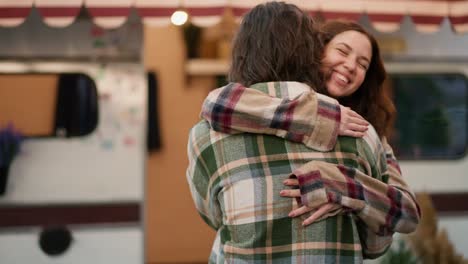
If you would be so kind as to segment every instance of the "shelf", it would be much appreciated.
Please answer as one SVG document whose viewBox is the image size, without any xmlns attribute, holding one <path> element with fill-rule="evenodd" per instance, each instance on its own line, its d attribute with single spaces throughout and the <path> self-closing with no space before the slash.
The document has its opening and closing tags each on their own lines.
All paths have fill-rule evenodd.
<svg viewBox="0 0 468 264">
<path fill-rule="evenodd" d="M 222 75 L 226 75 L 228 72 L 230 64 L 228 60 L 212 59 L 191 59 L 187 61 L 185 66 L 185 70 L 188 75 L 209 76 Z"/>
</svg>

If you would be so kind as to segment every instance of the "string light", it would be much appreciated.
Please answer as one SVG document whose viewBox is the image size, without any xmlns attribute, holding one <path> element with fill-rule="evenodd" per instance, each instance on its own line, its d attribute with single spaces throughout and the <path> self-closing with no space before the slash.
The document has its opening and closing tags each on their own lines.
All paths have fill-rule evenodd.
<svg viewBox="0 0 468 264">
<path fill-rule="evenodd" d="M 188 19 L 188 14 L 184 11 L 178 10 L 174 12 L 171 17 L 171 21 L 174 25 L 179 26 L 180 26 L 186 23 Z"/>
</svg>

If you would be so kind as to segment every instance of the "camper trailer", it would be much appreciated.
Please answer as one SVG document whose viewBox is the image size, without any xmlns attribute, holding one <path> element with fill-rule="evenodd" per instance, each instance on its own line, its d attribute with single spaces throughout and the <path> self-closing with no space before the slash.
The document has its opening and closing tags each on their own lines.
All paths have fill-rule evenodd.
<svg viewBox="0 0 468 264">
<path fill-rule="evenodd" d="M 399 160 L 404 177 L 416 193 L 429 193 L 436 211 L 439 235 L 446 230 L 449 239 L 458 255 L 467 257 L 468 247 L 467 234 L 464 230 L 468 227 L 467 209 L 464 204 L 466 199 L 468 168 L 467 143 L 468 137 L 468 79 L 468 38 L 464 35 L 452 34 L 449 21 L 444 21 L 438 31 L 432 34 L 417 32 L 411 20 L 405 18 L 398 32 L 383 34 L 375 32 L 385 52 L 385 66 L 389 74 L 387 82 L 390 87 L 397 110 L 395 129 L 391 144 Z"/>
<path fill-rule="evenodd" d="M 147 146 L 146 136 L 148 87 L 146 72 L 140 62 L 129 57 L 138 57 L 138 50 L 132 47 L 140 38 L 127 42 L 125 52 L 105 54 L 109 49 L 102 44 L 96 46 L 93 41 L 105 42 L 105 31 L 92 35 L 94 29 L 91 21 L 79 18 L 72 26 L 57 32 L 43 24 L 36 12 L 19 28 L 1 28 L 0 93 L 0 129 L 5 132 L 8 126 L 21 135 L 20 149 L 10 164 L 0 163 L 8 167 L 6 171 L 2 171 L 2 191 L 0 195 L 0 254 L 2 263 L 144 263 L 142 210 L 144 197 L 143 189 Z M 131 23 L 113 33 L 115 38 L 127 35 Z"/>
</svg>

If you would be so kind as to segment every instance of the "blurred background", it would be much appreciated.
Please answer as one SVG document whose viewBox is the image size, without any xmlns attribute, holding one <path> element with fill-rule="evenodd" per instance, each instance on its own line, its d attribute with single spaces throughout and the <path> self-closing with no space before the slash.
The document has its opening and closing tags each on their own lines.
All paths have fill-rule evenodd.
<svg viewBox="0 0 468 264">
<path fill-rule="evenodd" d="M 106 1 L 102 0 L 1 0 L 0 5 L 0 253 L 2 264 L 25 263 L 206 263 L 215 233 L 204 223 L 195 210 L 186 181 L 185 170 L 187 166 L 186 149 L 189 129 L 198 121 L 201 103 L 209 91 L 226 84 L 231 42 L 243 13 L 262 1 L 248 0 L 205 0 L 201 1 L 135 0 Z M 318 20 L 344 18 L 358 21 L 378 39 L 390 77 L 385 85 L 397 104 L 398 116 L 391 143 L 400 161 L 404 177 L 419 195 L 425 211 L 422 228 L 411 237 L 399 237 L 387 256 L 371 263 L 413 263 L 419 254 L 420 263 L 462 263 L 468 248 L 468 165 L 467 150 L 468 1 L 446 1 L 317 0 L 313 1 L 291 1 L 307 11 Z"/>
</svg>

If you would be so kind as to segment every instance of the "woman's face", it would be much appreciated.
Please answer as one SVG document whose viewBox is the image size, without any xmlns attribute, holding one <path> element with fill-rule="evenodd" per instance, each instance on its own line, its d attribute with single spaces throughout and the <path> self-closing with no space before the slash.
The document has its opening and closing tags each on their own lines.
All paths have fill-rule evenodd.
<svg viewBox="0 0 468 264">
<path fill-rule="evenodd" d="M 360 87 L 363 82 L 372 58 L 372 47 L 369 39 L 362 33 L 352 30 L 345 31 L 337 35 L 326 45 L 322 62 L 322 70 L 325 74 L 327 90 L 330 96 L 338 98 L 351 95 Z"/>
</svg>

